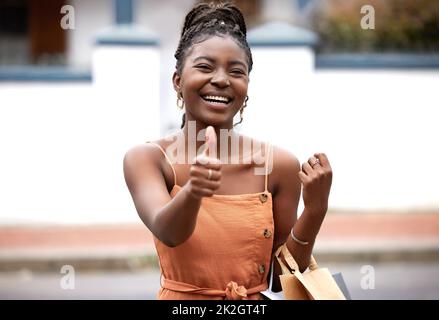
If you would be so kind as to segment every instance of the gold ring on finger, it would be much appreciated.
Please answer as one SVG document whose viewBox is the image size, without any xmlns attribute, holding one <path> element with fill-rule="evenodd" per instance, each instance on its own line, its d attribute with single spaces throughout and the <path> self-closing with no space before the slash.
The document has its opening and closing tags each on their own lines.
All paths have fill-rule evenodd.
<svg viewBox="0 0 439 320">
<path fill-rule="evenodd" d="M 212 169 L 209 169 L 208 171 L 208 175 L 207 179 L 210 180 L 211 180 L 212 174 Z"/>
<path fill-rule="evenodd" d="M 315 160 L 315 161 L 311 166 L 313 169 L 315 165 L 320 164 L 320 160 L 318 159 Z"/>
</svg>

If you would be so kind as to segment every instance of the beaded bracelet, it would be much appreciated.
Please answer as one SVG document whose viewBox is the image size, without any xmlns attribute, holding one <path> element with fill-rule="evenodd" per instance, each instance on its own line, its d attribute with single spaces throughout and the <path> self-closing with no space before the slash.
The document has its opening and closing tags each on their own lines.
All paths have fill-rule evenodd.
<svg viewBox="0 0 439 320">
<path fill-rule="evenodd" d="M 293 240 L 299 244 L 304 245 L 308 245 L 309 243 L 308 241 L 304 241 L 300 240 L 294 236 L 293 229 L 294 228 L 292 228 L 290 233 Z"/>
</svg>

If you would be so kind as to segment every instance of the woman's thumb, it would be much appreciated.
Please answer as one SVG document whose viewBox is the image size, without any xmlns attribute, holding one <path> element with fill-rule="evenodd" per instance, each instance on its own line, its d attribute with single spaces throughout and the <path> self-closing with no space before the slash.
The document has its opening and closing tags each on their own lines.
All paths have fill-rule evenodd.
<svg viewBox="0 0 439 320">
<path fill-rule="evenodd" d="M 205 137 L 206 141 L 206 147 L 205 152 L 204 152 L 206 156 L 216 158 L 217 156 L 217 138 L 216 133 L 213 127 L 209 125 L 206 129 Z"/>
</svg>

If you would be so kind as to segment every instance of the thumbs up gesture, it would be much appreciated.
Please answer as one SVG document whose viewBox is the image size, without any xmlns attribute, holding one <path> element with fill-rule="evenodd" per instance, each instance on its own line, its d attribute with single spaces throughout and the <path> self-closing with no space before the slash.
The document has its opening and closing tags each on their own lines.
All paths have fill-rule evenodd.
<svg viewBox="0 0 439 320">
<path fill-rule="evenodd" d="M 220 161 L 217 157 L 217 137 L 215 131 L 211 125 L 206 130 L 206 148 L 201 155 L 194 158 L 194 163 L 190 168 L 190 176 L 188 181 L 186 184 L 189 192 L 194 198 L 200 199 L 203 197 L 211 197 L 220 186 L 221 174 L 221 165 Z"/>
</svg>

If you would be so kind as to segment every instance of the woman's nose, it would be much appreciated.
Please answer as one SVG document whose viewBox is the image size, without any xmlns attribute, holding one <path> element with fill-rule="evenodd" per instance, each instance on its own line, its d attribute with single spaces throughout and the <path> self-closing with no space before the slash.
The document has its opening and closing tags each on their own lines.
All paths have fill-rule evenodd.
<svg viewBox="0 0 439 320">
<path fill-rule="evenodd" d="M 226 87 L 230 85 L 230 80 L 229 82 L 228 76 L 225 72 L 219 71 L 215 73 L 211 79 L 211 83 L 220 87 Z"/>
</svg>

